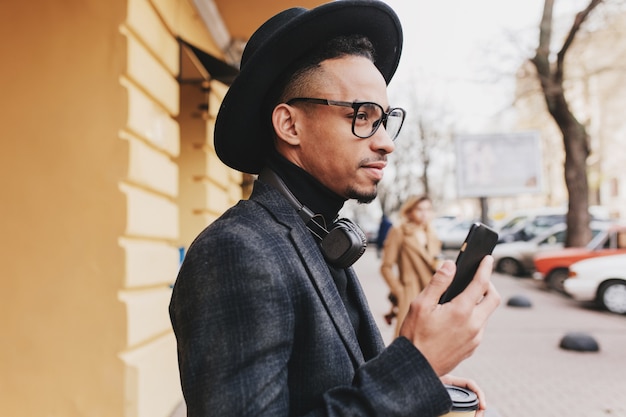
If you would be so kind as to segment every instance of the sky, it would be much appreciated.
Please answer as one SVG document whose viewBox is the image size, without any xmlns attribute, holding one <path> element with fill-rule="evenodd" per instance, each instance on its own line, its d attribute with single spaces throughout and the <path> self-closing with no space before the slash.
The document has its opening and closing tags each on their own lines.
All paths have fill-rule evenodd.
<svg viewBox="0 0 626 417">
<path fill-rule="evenodd" d="M 420 107 L 428 106 L 453 115 L 456 127 L 466 133 L 491 133 L 484 130 L 506 128 L 500 125 L 493 127 L 494 120 L 501 120 L 502 111 L 512 103 L 515 71 L 524 60 L 532 55 L 537 42 L 538 25 L 543 9 L 543 0 L 385 0 L 398 14 L 403 25 L 404 37 L 403 55 L 398 70 L 390 86 L 390 98 L 394 105 L 402 106 L 407 91 L 415 92 Z M 590 0 L 555 0 L 555 15 L 573 15 L 572 10 L 581 10 Z"/>
</svg>

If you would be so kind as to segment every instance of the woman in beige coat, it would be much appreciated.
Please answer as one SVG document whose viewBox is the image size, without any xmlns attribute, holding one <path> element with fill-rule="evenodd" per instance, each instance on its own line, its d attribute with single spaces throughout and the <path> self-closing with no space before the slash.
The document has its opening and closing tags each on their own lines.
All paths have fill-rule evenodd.
<svg viewBox="0 0 626 417">
<path fill-rule="evenodd" d="M 432 201 L 426 196 L 409 198 L 403 205 L 400 211 L 401 221 L 398 226 L 394 225 L 390 230 L 385 241 L 382 257 L 381 272 L 390 289 L 392 295 L 396 297 L 398 304 L 396 329 L 395 333 L 397 337 L 403 320 L 407 314 L 410 303 L 428 283 L 441 261 L 441 243 L 431 225 L 432 211 Z"/>
</svg>

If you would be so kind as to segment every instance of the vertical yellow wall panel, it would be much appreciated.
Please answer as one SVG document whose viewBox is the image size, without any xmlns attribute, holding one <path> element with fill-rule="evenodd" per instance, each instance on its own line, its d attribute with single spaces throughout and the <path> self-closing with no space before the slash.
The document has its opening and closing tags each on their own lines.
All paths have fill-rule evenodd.
<svg viewBox="0 0 626 417">
<path fill-rule="evenodd" d="M 177 377 L 178 373 L 177 362 L 171 359 L 176 357 L 176 343 L 172 332 L 147 345 L 121 353 L 121 358 L 126 365 L 127 397 L 126 412 L 125 416 L 140 417 L 168 417 L 180 402 L 182 398 L 180 383 Z"/>
<path fill-rule="evenodd" d="M 180 168 L 180 178 L 179 193 L 177 201 L 181 208 L 179 221 L 181 233 L 177 243 L 182 246 L 188 247 L 193 239 L 206 225 L 197 214 L 205 210 L 204 199 L 204 193 L 198 185 L 206 175 L 207 169 L 207 162 L 205 148 L 207 123 L 201 116 L 198 105 L 206 101 L 206 94 L 199 85 L 185 84 L 181 86 L 181 103 L 180 112 L 177 119 L 180 124 L 181 139 L 180 152 L 179 156 L 176 160 Z"/>
<path fill-rule="evenodd" d="M 227 188 L 231 183 L 235 183 L 240 182 L 241 177 L 241 173 L 232 170 L 222 163 L 214 152 L 209 152 L 211 153 L 207 153 L 207 176 L 224 187 Z"/>
<path fill-rule="evenodd" d="M 154 100 L 150 98 L 135 85 L 127 79 L 122 79 L 122 84 L 128 89 L 128 118 L 126 127 L 135 134 L 146 140 L 156 147 L 163 150 L 173 156 L 178 156 L 179 152 L 179 143 L 180 135 L 178 123 L 167 113 L 163 107 L 157 104 Z"/>
<path fill-rule="evenodd" d="M 133 36 L 126 31 L 122 32 L 127 35 L 128 47 L 128 66 L 127 71 L 128 77 L 138 84 L 142 89 L 155 98 L 157 102 L 174 115 L 178 113 L 179 103 L 179 98 L 178 85 L 173 75 L 169 73 L 165 67 Z"/>
<path fill-rule="evenodd" d="M 210 131 L 213 132 L 214 122 L 216 118 L 222 101 L 228 91 L 228 87 L 224 84 L 218 81 L 211 81 L 210 110 L 210 118 L 212 125 Z M 210 142 L 213 147 L 213 141 L 211 136 Z"/>
<path fill-rule="evenodd" d="M 228 189 L 228 193 L 229 205 L 234 205 L 236 202 L 240 200 L 248 197 L 247 195 L 243 195 L 242 191 L 242 187 L 241 185 L 243 180 L 239 180 L 241 181 L 233 181 Z"/>
<path fill-rule="evenodd" d="M 130 236 L 139 236 L 157 238 L 176 239 L 178 235 L 178 208 L 175 204 L 161 196 L 157 195 L 127 184 L 121 184 L 120 189 L 127 197 L 127 217 L 126 234 Z"/>
<path fill-rule="evenodd" d="M 180 240 L 180 244 L 184 249 L 186 251 L 197 235 L 215 220 L 219 216 L 216 214 L 207 213 L 204 211 L 197 211 L 193 212 L 188 221 L 186 230 L 181 233 Z"/>
<path fill-rule="evenodd" d="M 170 329 L 170 322 L 168 312 L 168 307 L 171 296 L 171 291 L 166 286 L 162 288 L 143 290 L 122 291 L 119 295 L 120 300 L 126 304 L 128 323 L 127 328 L 128 346 L 132 347 L 154 338 L 166 332 Z"/>
<path fill-rule="evenodd" d="M 209 159 L 211 158 L 211 154 L 204 152 L 203 147 L 185 140 L 181 146 L 185 148 L 180 150 L 184 155 L 184 167 L 181 168 L 187 177 L 192 181 L 196 181 L 203 177 L 205 177 L 209 171 Z M 186 134 L 190 133 L 187 129 Z"/>
<path fill-rule="evenodd" d="M 228 193 L 213 183 L 208 182 L 204 184 L 203 191 L 204 189 L 205 206 L 208 212 L 219 213 L 224 211 L 231 205 L 228 197 Z"/>
<path fill-rule="evenodd" d="M 126 21 L 127 27 L 137 35 L 141 40 L 163 64 L 171 74 L 178 74 L 179 70 L 178 47 L 177 41 L 163 23 L 156 10 L 150 4 L 147 0 L 128 0 L 128 13 Z"/>
<path fill-rule="evenodd" d="M 216 158 L 212 160 L 216 163 L 211 165 L 211 177 L 212 181 L 213 181 L 221 186 L 226 190 L 232 183 L 235 177 L 233 177 L 233 170 L 231 169 Z"/>
<path fill-rule="evenodd" d="M 137 183 L 172 197 L 176 196 L 178 192 L 178 169 L 176 164 L 166 155 L 151 148 L 141 141 L 129 135 L 123 135 L 121 136 L 129 141 L 129 163 L 128 180 L 134 183 Z"/>
<path fill-rule="evenodd" d="M 129 158 L 128 175 L 120 189 L 127 196 L 127 220 L 126 237 L 119 240 L 126 253 L 126 288 L 119 291 L 119 299 L 126 305 L 127 321 L 127 350 L 122 356 L 127 364 L 127 415 L 137 417 L 168 416 L 181 400 L 176 357 L 167 308 L 171 294 L 169 284 L 175 281 L 179 259 L 178 249 L 174 244 L 180 233 L 178 196 L 179 192 L 179 167 L 176 159 L 180 152 L 180 128 L 174 117 L 179 113 L 180 99 L 179 87 L 176 80 L 179 70 L 179 47 L 171 28 L 149 0 L 129 0 L 127 20 L 121 30 L 128 40 L 128 67 L 120 82 L 128 91 L 129 103 L 128 124 L 120 136 L 129 142 Z M 176 15 L 186 8 L 186 1 L 168 0 L 164 9 Z M 155 339 L 161 333 L 169 336 Z"/>
<path fill-rule="evenodd" d="M 156 241 L 132 239 L 127 239 L 121 238 L 120 245 L 125 251 L 126 256 L 125 269 L 125 288 L 136 288 L 174 283 L 178 271 L 179 255 L 178 248 L 160 241 Z"/>
<path fill-rule="evenodd" d="M 212 38 L 207 36 L 207 27 L 192 4 L 192 0 L 150 0 L 168 28 L 174 35 L 179 36 L 193 44 L 203 49 L 209 53 L 217 57 L 222 56 L 222 51 L 216 45 Z"/>
</svg>

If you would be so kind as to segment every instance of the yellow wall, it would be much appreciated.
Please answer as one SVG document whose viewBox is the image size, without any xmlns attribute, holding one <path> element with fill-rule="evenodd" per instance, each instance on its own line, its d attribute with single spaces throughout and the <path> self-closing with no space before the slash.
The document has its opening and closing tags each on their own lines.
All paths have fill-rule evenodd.
<svg viewBox="0 0 626 417">
<path fill-rule="evenodd" d="M 3 2 L 0 6 L 0 124 L 2 131 L 0 143 L 1 283 L 0 405 L 2 415 L 62 417 L 87 416 L 167 417 L 181 401 L 174 339 L 166 310 L 178 266 L 178 245 L 186 246 L 198 230 L 241 196 L 241 175 L 226 168 L 213 156 L 211 118 L 205 120 L 198 137 L 192 137 L 183 110 L 189 108 L 187 91 L 177 83 L 179 50 L 175 37 L 180 35 L 213 54 L 219 54 L 197 14 L 187 0 L 84 0 L 80 2 L 39 1 L 31 2 Z M 219 104 L 226 87 L 216 83 L 211 99 Z M 190 171 L 185 165 L 195 159 L 205 161 Z M 185 222 L 181 213 L 191 213 Z"/>
<path fill-rule="evenodd" d="M 125 227 L 126 201 L 117 184 L 127 171 L 128 144 L 116 137 L 125 117 L 126 95 L 113 73 L 120 73 L 125 63 L 125 43 L 116 23 L 123 21 L 124 7 L 120 2 L 89 1 L 60 4 L 43 1 L 36 5 L 29 2 L 3 2 L 0 13 L 2 40 L 0 75 L 2 139 L 0 143 L 0 187 L 2 191 L 1 290 L 2 342 L 0 346 L 0 402 L 3 416 L 57 416 L 122 415 L 125 399 L 117 393 L 124 384 L 123 365 L 116 355 L 124 348 L 125 332 L 124 306 L 117 300 L 118 289 L 123 285 L 124 252 L 117 242 Z"/>
</svg>

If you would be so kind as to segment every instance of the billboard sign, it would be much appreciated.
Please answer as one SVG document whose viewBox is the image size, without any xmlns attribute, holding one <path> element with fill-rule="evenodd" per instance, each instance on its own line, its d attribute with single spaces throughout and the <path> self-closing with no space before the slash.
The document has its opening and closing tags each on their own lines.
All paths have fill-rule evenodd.
<svg viewBox="0 0 626 417">
<path fill-rule="evenodd" d="M 456 167 L 457 189 L 459 197 L 489 197 L 541 192 L 542 184 L 542 165 L 540 137 L 538 132 L 519 132 L 515 133 L 475 135 L 460 135 L 455 138 L 456 156 Z"/>
</svg>

